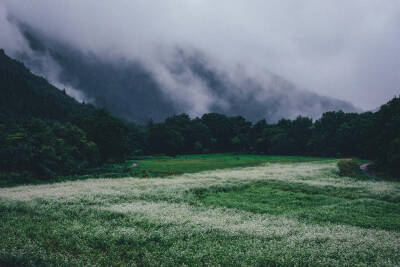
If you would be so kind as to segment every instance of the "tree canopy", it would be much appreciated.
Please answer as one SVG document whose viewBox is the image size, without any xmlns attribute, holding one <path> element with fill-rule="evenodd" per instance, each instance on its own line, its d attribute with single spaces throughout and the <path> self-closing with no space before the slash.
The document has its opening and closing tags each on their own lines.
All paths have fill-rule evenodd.
<svg viewBox="0 0 400 267">
<path fill-rule="evenodd" d="M 105 162 L 120 161 L 135 155 L 165 154 L 173 156 L 179 154 L 234 152 L 285 155 L 302 155 L 336 157 L 358 157 L 373 160 L 379 168 L 385 169 L 400 177 L 400 97 L 395 97 L 376 112 L 354 113 L 345 113 L 341 111 L 326 112 L 317 120 L 300 116 L 293 120 L 282 119 L 276 123 L 268 123 L 265 119 L 254 123 L 241 116 L 230 117 L 223 114 L 213 113 L 204 114 L 201 118 L 192 118 L 186 114 L 180 114 L 169 117 L 163 122 L 150 122 L 145 125 L 137 124 L 117 118 L 103 109 L 78 102 L 50 84 L 44 79 L 33 74 L 22 64 L 8 57 L 0 49 L 0 177 L 18 177 L 32 177 L 47 179 L 58 176 L 82 173 L 88 168 L 99 166 Z"/>
</svg>

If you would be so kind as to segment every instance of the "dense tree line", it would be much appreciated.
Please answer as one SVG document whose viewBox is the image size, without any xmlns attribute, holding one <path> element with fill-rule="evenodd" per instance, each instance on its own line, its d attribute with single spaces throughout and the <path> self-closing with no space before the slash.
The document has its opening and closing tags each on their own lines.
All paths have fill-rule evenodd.
<svg viewBox="0 0 400 267">
<path fill-rule="evenodd" d="M 93 142 L 88 140 L 86 134 L 76 126 L 70 123 L 62 124 L 55 122 L 50 124 L 38 119 L 31 119 L 18 124 L 4 125 L 0 125 L 0 166 L 2 171 L 14 175 L 19 174 L 28 178 L 32 176 L 48 179 L 58 175 L 67 175 L 81 172 L 89 167 L 97 166 L 99 159 L 99 155 L 98 146 Z"/>
<path fill-rule="evenodd" d="M 49 179 L 55 177 L 82 173 L 90 167 L 96 167 L 106 162 L 114 162 L 123 160 L 131 154 L 130 147 L 135 147 L 135 144 L 129 146 L 129 133 L 128 126 L 123 122 L 113 117 L 102 109 L 89 117 L 82 117 L 70 122 L 61 122 L 30 117 L 12 122 L 0 123 L 0 172 L 5 176 L 14 176 L 28 179 L 32 178 Z"/>
<path fill-rule="evenodd" d="M 105 110 L 96 108 L 91 105 L 79 103 L 62 91 L 49 84 L 45 79 L 34 75 L 22 64 L 8 57 L 0 49 L 0 179 L 15 179 L 32 178 L 49 179 L 59 176 L 83 173 L 89 168 L 99 166 L 105 162 L 120 161 L 133 156 L 142 155 L 164 154 L 173 156 L 180 154 L 231 152 L 283 155 L 302 155 L 336 157 L 358 157 L 374 160 L 379 168 L 386 169 L 398 177 L 400 173 L 400 97 L 395 97 L 376 112 L 357 113 L 331 112 L 324 113 L 320 119 L 316 120 L 300 116 L 293 120 L 284 119 L 272 124 L 264 120 L 253 123 L 240 116 L 229 117 L 222 114 L 212 113 L 205 114 L 200 118 L 191 118 L 186 114 L 175 115 L 168 118 L 163 122 L 156 123 L 151 121 L 144 125 L 123 121 L 111 115 Z"/>
<path fill-rule="evenodd" d="M 176 115 L 168 118 L 162 123 L 150 123 L 145 126 L 137 126 L 134 130 L 142 141 L 135 144 L 133 151 L 140 151 L 145 154 L 166 154 L 170 155 L 200 153 L 234 152 L 239 153 L 253 153 L 277 155 L 302 155 L 332 157 L 357 157 L 374 160 L 377 166 L 388 170 L 395 175 L 400 174 L 400 97 L 395 97 L 376 112 L 354 113 L 345 113 L 341 111 L 335 111 L 324 113 L 320 119 L 314 121 L 310 118 L 300 116 L 293 120 L 283 119 L 273 124 L 269 124 L 264 120 L 253 123 L 240 116 L 228 117 L 222 114 L 213 113 L 205 114 L 200 118 L 191 119 L 187 114 Z"/>
</svg>

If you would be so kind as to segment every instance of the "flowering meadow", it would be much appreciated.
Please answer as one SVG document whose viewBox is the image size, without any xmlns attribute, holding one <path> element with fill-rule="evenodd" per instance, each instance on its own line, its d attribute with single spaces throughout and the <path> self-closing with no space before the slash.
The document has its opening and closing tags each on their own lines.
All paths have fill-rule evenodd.
<svg viewBox="0 0 400 267">
<path fill-rule="evenodd" d="M 338 176 L 337 160 L 316 160 L 308 162 L 269 162 L 256 166 L 214 170 L 157 178 L 111 178 L 0 188 L 0 265 L 46 265 L 73 266 L 90 265 L 111 266 L 124 265 L 135 266 L 220 265 L 227 266 L 282 265 L 351 266 L 358 265 L 381 266 L 400 266 L 400 182 L 364 180 Z"/>
</svg>

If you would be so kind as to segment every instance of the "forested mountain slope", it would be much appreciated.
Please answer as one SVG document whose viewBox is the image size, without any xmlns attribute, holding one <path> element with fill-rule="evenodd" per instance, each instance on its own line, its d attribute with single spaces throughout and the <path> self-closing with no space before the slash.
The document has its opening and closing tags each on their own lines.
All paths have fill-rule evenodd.
<svg viewBox="0 0 400 267">
<path fill-rule="evenodd" d="M 38 73 L 46 73 L 63 84 L 71 86 L 80 92 L 94 105 L 105 108 L 114 114 L 129 121 L 145 122 L 150 119 L 159 122 L 174 114 L 186 113 L 192 116 L 200 116 L 206 113 L 221 113 L 231 116 L 243 116 L 254 122 L 264 118 L 271 122 L 276 122 L 284 117 L 293 119 L 299 115 L 318 118 L 325 112 L 342 110 L 346 112 L 356 112 L 361 111 L 348 102 L 297 88 L 295 84 L 272 72 L 266 71 L 258 77 L 254 77 L 245 69 L 229 70 L 219 64 L 203 52 L 180 48 L 167 52 L 168 56 L 161 53 L 159 61 L 127 59 L 118 55 L 117 51 L 113 51 L 110 55 L 96 54 L 90 51 L 82 51 L 68 44 L 59 42 L 24 25 L 19 25 L 33 52 L 21 54 L 17 57 Z"/>
<path fill-rule="evenodd" d="M 34 75 L 21 63 L 8 57 L 3 50 L 0 50 L 0 179 L 27 179 L 31 177 L 50 178 L 60 175 L 67 175 L 81 172 L 89 167 L 95 167 L 108 160 L 116 160 L 124 158 L 128 151 L 126 144 L 128 133 L 128 128 L 122 121 L 110 115 L 104 110 L 97 109 L 90 105 L 80 103 L 62 91 L 48 83 L 44 78 Z"/>
<path fill-rule="evenodd" d="M 34 75 L 21 63 L 7 56 L 2 49 L 0 51 L 0 83 L 1 87 L 0 94 L 0 112 L 2 121 L 12 119 L 21 119 L 27 117 L 39 117 L 45 119 L 50 119 L 62 121 L 66 121 L 71 120 L 74 115 L 82 114 L 88 114 L 93 113 L 95 109 L 92 106 L 79 103 L 73 98 L 67 95 L 65 91 L 61 91 L 49 83 L 44 78 Z"/>
<path fill-rule="evenodd" d="M 0 179 L 18 181 L 31 178 L 50 179 L 55 177 L 83 173 L 90 168 L 99 166 L 107 162 L 120 161 L 132 156 L 162 154 L 174 156 L 180 154 L 225 153 L 227 152 L 278 155 L 297 155 L 335 157 L 359 157 L 373 160 L 378 168 L 388 171 L 397 177 L 400 172 L 400 98 L 395 97 L 376 112 L 354 113 L 347 113 L 340 111 L 325 112 L 318 120 L 300 116 L 293 120 L 282 119 L 275 123 L 262 119 L 255 123 L 242 116 L 229 116 L 219 113 L 207 113 L 199 117 L 191 117 L 186 114 L 172 115 L 162 122 L 149 121 L 145 124 L 137 124 L 116 118 L 103 109 L 99 109 L 91 105 L 80 103 L 42 78 L 33 74 L 21 63 L 10 58 L 1 50 L 0 60 Z"/>
</svg>

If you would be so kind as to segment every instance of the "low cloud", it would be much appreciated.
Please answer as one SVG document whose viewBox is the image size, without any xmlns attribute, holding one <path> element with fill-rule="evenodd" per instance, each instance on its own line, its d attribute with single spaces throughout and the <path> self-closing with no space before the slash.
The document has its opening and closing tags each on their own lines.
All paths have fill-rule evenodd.
<svg viewBox="0 0 400 267">
<path fill-rule="evenodd" d="M 37 70 L 61 87 L 65 87 L 80 100 L 95 101 L 77 84 L 61 81 L 64 66 L 49 54 L 32 51 L 18 25 L 27 25 L 48 42 L 59 43 L 77 50 L 83 55 L 92 55 L 106 62 L 140 62 L 153 77 L 163 94 L 175 104 L 171 111 L 184 110 L 195 116 L 211 110 L 229 110 L 233 105 L 240 106 L 233 99 L 245 99 L 251 95 L 259 101 L 267 100 L 287 92 L 292 96 L 275 99 L 282 107 L 286 105 L 291 109 L 276 116 L 317 113 L 324 111 L 320 103 L 313 104 L 314 111 L 304 111 L 309 107 L 299 107 L 308 101 L 297 101 L 299 95 L 284 87 L 307 89 L 314 93 L 349 101 L 366 110 L 373 109 L 400 92 L 400 60 L 397 51 L 400 46 L 400 9 L 395 1 L 361 0 L 317 1 L 319 0 L 272 2 L 257 0 L 249 2 L 244 0 L 230 1 L 167 0 L 163 1 L 148 0 L 134 1 L 125 0 L 100 2 L 95 0 L 75 1 L 62 0 L 58 1 L 46 0 L 33 1 L 5 0 L 0 6 L 0 31 L 1 37 L 0 44 L 9 54 L 18 56 L 25 55 L 25 60 L 39 62 Z M 218 73 L 219 81 L 224 81 L 226 91 L 222 97 L 220 91 L 210 90 L 210 80 L 199 74 L 186 59 L 194 56 L 198 62 L 202 57 L 206 69 Z"/>
</svg>

